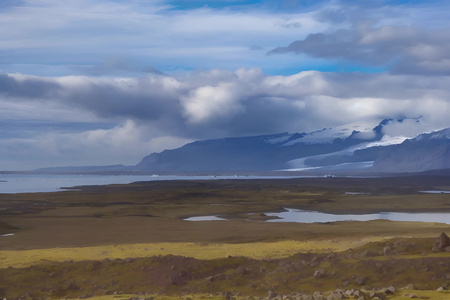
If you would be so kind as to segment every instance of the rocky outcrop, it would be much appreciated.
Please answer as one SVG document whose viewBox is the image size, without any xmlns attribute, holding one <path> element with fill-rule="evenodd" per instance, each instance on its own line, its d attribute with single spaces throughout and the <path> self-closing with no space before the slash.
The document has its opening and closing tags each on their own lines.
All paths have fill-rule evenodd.
<svg viewBox="0 0 450 300">
<path fill-rule="evenodd" d="M 441 251 L 445 251 L 447 250 L 446 248 L 450 247 L 450 238 L 443 232 L 435 241 L 432 251 L 437 252 Z"/>
</svg>

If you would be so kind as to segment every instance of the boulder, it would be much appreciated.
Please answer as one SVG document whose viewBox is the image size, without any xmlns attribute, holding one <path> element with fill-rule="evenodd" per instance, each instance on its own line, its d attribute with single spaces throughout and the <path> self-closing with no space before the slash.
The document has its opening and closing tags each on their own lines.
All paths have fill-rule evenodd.
<svg viewBox="0 0 450 300">
<path fill-rule="evenodd" d="M 314 277 L 318 278 L 325 277 L 325 270 L 321 269 L 317 270 L 316 270 L 313 275 Z"/>
<path fill-rule="evenodd" d="M 396 290 L 395 287 L 391 286 L 389 287 L 385 290 L 386 295 L 387 294 L 394 294 Z"/>
<path fill-rule="evenodd" d="M 363 285 L 367 283 L 368 279 L 367 277 L 357 277 L 355 280 L 355 282 L 359 285 Z"/>
<path fill-rule="evenodd" d="M 448 246 L 449 248 L 450 244 L 450 238 L 443 232 L 435 241 L 434 245 L 432 249 L 432 250 L 436 252 L 441 251 L 445 251 Z"/>
<path fill-rule="evenodd" d="M 277 294 L 269 290 L 268 293 L 268 294 L 266 298 L 268 300 L 274 299 L 277 295 Z"/>
</svg>

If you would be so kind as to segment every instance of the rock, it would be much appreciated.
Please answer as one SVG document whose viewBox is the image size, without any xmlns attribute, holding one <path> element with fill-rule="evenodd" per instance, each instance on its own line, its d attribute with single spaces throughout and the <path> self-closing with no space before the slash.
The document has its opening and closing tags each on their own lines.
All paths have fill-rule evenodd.
<svg viewBox="0 0 450 300">
<path fill-rule="evenodd" d="M 219 294 L 224 297 L 225 297 L 226 300 L 230 300 L 232 297 L 232 293 L 230 292 L 223 292 Z"/>
<path fill-rule="evenodd" d="M 439 291 L 443 291 L 445 289 L 442 287 L 440 287 L 436 290 Z"/>
<path fill-rule="evenodd" d="M 391 286 L 389 287 L 385 290 L 385 294 L 394 294 L 396 290 L 395 287 Z"/>
<path fill-rule="evenodd" d="M 415 285 L 411 283 L 409 284 L 403 288 L 401 289 L 410 290 L 414 290 L 417 288 L 414 286 Z"/>
<path fill-rule="evenodd" d="M 379 253 L 379 252 L 372 250 L 367 249 L 367 250 L 364 251 L 359 254 L 362 257 L 373 257 L 381 255 Z"/>
<path fill-rule="evenodd" d="M 364 293 L 359 290 L 355 290 L 353 294 L 354 298 L 365 297 L 363 297 Z"/>
<path fill-rule="evenodd" d="M 327 300 L 339 300 L 344 299 L 344 294 L 340 292 L 335 292 L 337 291 L 333 292 L 327 297 Z"/>
<path fill-rule="evenodd" d="M 309 264 L 311 267 L 314 267 L 319 265 L 318 257 L 314 257 Z"/>
<path fill-rule="evenodd" d="M 313 275 L 314 277 L 319 278 L 325 277 L 325 270 L 321 269 L 317 270 L 316 270 Z"/>
<path fill-rule="evenodd" d="M 450 252 L 450 246 L 449 246 L 445 248 L 445 251 Z"/>
<path fill-rule="evenodd" d="M 267 297 L 265 298 L 268 300 L 275 298 L 277 295 L 277 294 L 269 290 L 268 293 Z"/>
<path fill-rule="evenodd" d="M 368 279 L 367 277 L 356 277 L 355 282 L 359 285 L 363 285 L 367 283 Z"/>
<path fill-rule="evenodd" d="M 408 298 L 419 298 L 414 294 L 410 294 L 409 292 L 408 294 L 404 294 L 403 297 Z"/>
<path fill-rule="evenodd" d="M 240 266 L 236 269 L 236 273 L 240 275 L 247 275 L 249 273 L 248 268 L 247 270 L 244 266 Z"/>
<path fill-rule="evenodd" d="M 354 294 L 354 290 L 352 289 L 353 290 L 349 290 L 345 291 L 345 295 L 350 296 L 352 296 Z"/>
<path fill-rule="evenodd" d="M 436 239 L 434 246 L 432 249 L 434 252 L 447 250 L 445 249 L 450 246 L 450 239 L 443 231 L 440 236 Z"/>
<path fill-rule="evenodd" d="M 124 262 L 129 263 L 134 261 L 134 259 L 130 257 L 128 257 L 124 259 Z"/>
<path fill-rule="evenodd" d="M 388 256 L 388 255 L 392 254 L 393 250 L 395 249 L 393 245 L 390 244 L 386 246 L 383 249 L 383 255 Z"/>
</svg>

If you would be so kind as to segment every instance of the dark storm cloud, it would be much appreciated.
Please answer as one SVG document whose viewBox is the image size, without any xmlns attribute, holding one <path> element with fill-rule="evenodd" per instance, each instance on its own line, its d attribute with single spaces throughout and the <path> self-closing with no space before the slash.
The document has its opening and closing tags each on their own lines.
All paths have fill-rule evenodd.
<svg viewBox="0 0 450 300">
<path fill-rule="evenodd" d="M 41 78 L 28 76 L 22 79 L 13 77 L 7 74 L 0 73 L 0 94 L 7 97 L 12 96 L 16 97 L 33 98 L 37 98 L 46 97 L 50 96 L 58 91 L 60 87 L 60 85 L 54 81 L 42 79 Z"/>
</svg>

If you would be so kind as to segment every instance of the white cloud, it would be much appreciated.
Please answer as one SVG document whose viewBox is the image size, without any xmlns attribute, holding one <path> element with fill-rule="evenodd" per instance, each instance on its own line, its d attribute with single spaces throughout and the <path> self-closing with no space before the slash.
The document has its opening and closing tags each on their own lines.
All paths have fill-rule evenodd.
<svg viewBox="0 0 450 300">
<path fill-rule="evenodd" d="M 27 0 L 24 4 L 5 11 L 0 11 L 0 28 L 9 28 L 5 31 L 0 31 L 0 49 L 3 53 L 0 63 L 0 68 L 7 72 L 13 72 L 27 70 L 40 75 L 50 67 L 66 75 L 75 70 L 73 66 L 89 66 L 102 65 L 113 57 L 120 57 L 140 65 L 147 65 L 166 70 L 198 68 L 221 68 L 234 69 L 269 63 L 265 56 L 267 50 L 296 38 L 306 36 L 310 31 L 324 30 L 328 25 L 316 21 L 311 13 L 275 13 L 262 9 L 256 9 L 244 12 L 231 10 L 204 8 L 192 10 L 171 10 L 161 1 L 149 1 L 138 3 L 134 1 L 90 0 L 77 1 L 37 0 Z M 66 70 L 56 69 L 55 65 L 67 66 Z M 250 46 L 262 47 L 260 51 L 251 50 Z M 300 26 L 284 26 L 287 24 L 300 24 Z M 78 68 L 78 72 L 82 72 L 82 68 Z M 276 66 L 277 62 L 269 64 Z"/>
<path fill-rule="evenodd" d="M 243 111 L 243 107 L 239 103 L 239 98 L 233 95 L 233 88 L 232 84 L 221 84 L 215 87 L 209 86 L 200 87 L 190 92 L 188 96 L 183 96 L 181 99 L 189 122 L 198 123 L 203 123 L 215 118 L 228 118 L 238 113 Z"/>
</svg>

